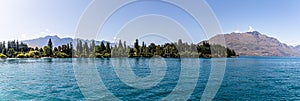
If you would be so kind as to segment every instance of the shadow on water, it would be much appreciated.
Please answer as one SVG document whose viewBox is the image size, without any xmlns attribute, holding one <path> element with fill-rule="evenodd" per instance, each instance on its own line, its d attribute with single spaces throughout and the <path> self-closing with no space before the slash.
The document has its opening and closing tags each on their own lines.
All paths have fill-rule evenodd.
<svg viewBox="0 0 300 101">
<path fill-rule="evenodd" d="M 41 59 L 45 62 L 52 63 L 53 62 L 53 58 L 43 58 Z"/>
</svg>

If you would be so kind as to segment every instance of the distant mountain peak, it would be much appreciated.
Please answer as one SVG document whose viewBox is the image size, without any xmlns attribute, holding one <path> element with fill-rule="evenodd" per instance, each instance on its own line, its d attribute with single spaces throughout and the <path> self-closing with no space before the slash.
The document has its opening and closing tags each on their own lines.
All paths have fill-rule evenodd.
<svg viewBox="0 0 300 101">
<path fill-rule="evenodd" d="M 44 36 L 47 37 L 58 37 L 58 35 L 46 35 L 48 36 Z"/>
<path fill-rule="evenodd" d="M 26 40 L 21 41 L 27 44 L 32 47 L 38 47 L 42 48 L 42 47 L 47 45 L 49 39 L 51 39 L 52 43 L 53 43 L 54 47 L 60 46 L 64 44 L 66 44 L 74 41 L 73 40 L 72 38 L 61 38 L 56 35 L 52 36 L 51 35 L 47 35 L 47 36 L 34 39 Z"/>
<path fill-rule="evenodd" d="M 212 43 L 218 44 L 222 44 L 222 41 L 218 41 L 225 38 L 225 42 L 227 47 L 233 49 L 238 53 L 241 55 L 252 56 L 299 56 L 300 51 L 297 52 L 296 47 L 291 47 L 284 43 L 281 43 L 278 39 L 264 35 L 257 31 L 250 31 L 252 32 L 239 33 L 235 33 L 220 35 L 215 36 L 209 39 L 209 42 Z"/>
<path fill-rule="evenodd" d="M 64 39 L 69 37 L 61 38 L 57 35 L 52 35 L 54 36 L 50 35 L 48 35 L 44 37 L 39 37 L 42 38 L 46 38 L 50 39 L 48 38 L 55 39 Z"/>
<path fill-rule="evenodd" d="M 245 32 L 248 34 L 257 35 L 261 35 L 261 33 L 257 31 L 253 31 L 251 32 Z"/>
<path fill-rule="evenodd" d="M 76 38 L 78 39 L 67 38 L 69 37 L 64 38 L 60 38 L 60 37 L 56 35 L 50 36 L 52 35 L 47 35 L 47 36 L 34 39 L 28 40 L 23 40 L 22 42 L 26 43 L 27 44 L 31 47 L 39 47 L 41 48 L 47 45 L 48 43 L 48 41 L 50 38 L 53 44 L 55 48 L 56 47 L 70 43 L 72 43 L 75 48 L 75 44 L 76 45 L 78 40 L 82 40 L 81 41 L 90 43 L 93 40 L 87 40 Z M 109 41 L 98 41 L 94 40 L 96 44 L 101 44 L 99 43 L 104 42 L 105 44 Z M 111 45 L 114 45 L 114 43 L 111 43 Z"/>
</svg>

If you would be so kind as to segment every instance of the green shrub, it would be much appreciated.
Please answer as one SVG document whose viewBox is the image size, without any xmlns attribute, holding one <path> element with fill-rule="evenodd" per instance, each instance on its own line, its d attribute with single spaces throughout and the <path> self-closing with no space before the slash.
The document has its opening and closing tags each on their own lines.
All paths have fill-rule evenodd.
<svg viewBox="0 0 300 101">
<path fill-rule="evenodd" d="M 95 58 L 95 54 L 93 53 L 94 54 L 90 54 L 89 57 L 91 58 Z"/>
<path fill-rule="evenodd" d="M 7 56 L 1 53 L 0 54 L 0 58 L 7 58 Z"/>
<path fill-rule="evenodd" d="M 54 52 L 54 57 L 59 58 L 65 58 L 69 56 L 65 53 L 63 52 L 59 52 L 58 51 Z"/>
<path fill-rule="evenodd" d="M 111 56 L 111 54 L 109 53 L 105 53 L 103 57 L 106 58 L 110 58 Z"/>
<path fill-rule="evenodd" d="M 63 52 L 62 52 L 59 53 L 59 58 L 65 58 L 69 56 L 65 53 Z"/>
<path fill-rule="evenodd" d="M 28 55 L 28 57 L 32 57 L 36 58 L 37 57 L 41 57 L 41 53 L 38 51 L 30 51 L 25 55 Z"/>
<path fill-rule="evenodd" d="M 27 56 L 25 54 L 21 53 L 19 55 L 18 53 L 16 57 L 19 58 L 27 58 Z"/>
<path fill-rule="evenodd" d="M 96 58 L 102 58 L 103 56 L 103 54 L 98 53 L 94 54 L 96 55 Z"/>
</svg>

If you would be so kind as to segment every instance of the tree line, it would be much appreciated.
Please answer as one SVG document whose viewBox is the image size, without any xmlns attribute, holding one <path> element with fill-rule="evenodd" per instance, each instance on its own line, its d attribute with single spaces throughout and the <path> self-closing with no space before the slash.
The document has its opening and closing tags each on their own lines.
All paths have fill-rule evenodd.
<svg viewBox="0 0 300 101">
<path fill-rule="evenodd" d="M 118 40 L 120 41 L 113 46 L 108 42 L 101 42 L 98 46 L 93 39 L 89 44 L 87 41 L 77 40 L 77 44 L 74 48 L 72 42 L 57 47 L 53 47 L 53 42 L 49 38 L 48 45 L 41 48 L 36 47 L 34 48 L 28 47 L 28 45 L 23 43 L 24 42 L 19 43 L 18 41 L 8 41 L 6 48 L 5 41 L 0 42 L 0 58 L 38 58 L 42 57 L 65 58 L 73 58 L 71 57 L 78 58 L 82 57 L 85 58 L 99 58 L 122 57 L 156 57 L 175 58 L 186 57 L 201 58 L 224 57 L 230 57 L 237 56 L 234 50 L 227 48 L 223 46 L 214 44 L 210 44 L 206 41 L 204 41 L 199 44 L 193 44 L 183 43 L 181 39 L 178 40 L 178 42 L 170 43 L 166 43 L 162 45 L 157 45 L 151 42 L 148 46 L 144 41 L 140 46 L 138 38 L 136 39 L 132 47 L 128 46 L 125 41 Z"/>
<path fill-rule="evenodd" d="M 30 47 L 22 42 L 19 43 L 19 41 L 8 41 L 6 46 L 5 41 L 1 42 L 0 43 L 0 58 L 38 58 L 45 57 L 64 58 L 71 58 L 72 56 L 72 52 L 73 48 L 72 43 L 68 43 L 68 44 L 56 47 L 53 48 L 53 45 L 51 39 L 49 39 L 48 44 L 48 45 L 43 47 L 43 48 L 36 47 L 34 48 Z"/>
<path fill-rule="evenodd" d="M 176 58 L 185 57 L 202 58 L 223 57 L 230 57 L 237 56 L 236 52 L 233 50 L 220 45 L 213 44 L 213 45 L 210 44 L 206 41 L 201 42 L 203 43 L 197 44 L 188 44 L 187 42 L 183 43 L 184 42 L 180 39 L 179 38 L 178 42 L 172 43 L 166 43 L 163 45 L 157 45 L 151 42 L 148 46 L 144 41 L 140 46 L 138 38 L 136 39 L 132 47 L 128 46 L 124 40 L 123 43 L 120 39 L 117 44 L 112 45 L 108 42 L 103 42 L 103 41 L 98 45 L 96 45 L 94 40 L 92 40 L 89 44 L 87 41 L 77 40 L 77 44 L 76 45 L 75 50 L 70 50 L 73 52 L 72 57 L 76 57 L 93 58 L 93 57 L 100 58 L 121 57 L 153 57 L 158 56 L 168 58 Z"/>
</svg>

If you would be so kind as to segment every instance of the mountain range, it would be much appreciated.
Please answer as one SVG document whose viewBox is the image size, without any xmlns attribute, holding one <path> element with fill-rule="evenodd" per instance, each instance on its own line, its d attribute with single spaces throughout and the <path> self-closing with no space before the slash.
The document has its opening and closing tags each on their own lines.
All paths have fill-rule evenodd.
<svg viewBox="0 0 300 101">
<path fill-rule="evenodd" d="M 281 43 L 278 39 L 259 33 L 261 32 L 256 31 L 252 31 L 252 32 L 239 33 L 221 34 L 213 37 L 209 39 L 209 42 L 212 43 L 217 44 L 221 44 L 220 41 L 220 40 L 225 38 L 226 45 L 227 47 L 235 50 L 239 55 L 244 56 L 300 56 L 299 54 L 300 52 L 300 46 L 292 47 L 294 46 L 288 46 L 287 44 L 283 43 Z"/>
<path fill-rule="evenodd" d="M 84 42 L 91 43 L 92 40 L 75 39 L 69 38 L 61 38 L 56 35 L 54 36 L 47 36 L 34 39 L 28 40 L 23 40 L 22 42 L 27 44 L 31 47 L 37 47 L 42 48 L 42 47 L 47 45 L 50 38 L 52 42 L 54 47 L 56 47 L 70 43 L 72 43 L 75 48 L 74 44 L 75 45 L 76 45 L 78 40 L 81 40 L 84 44 Z M 105 45 L 108 41 L 104 41 L 104 40 L 102 41 L 95 41 L 95 44 L 99 44 L 98 45 L 102 42 L 104 42 Z M 112 42 L 111 45 L 114 45 Z"/>
<path fill-rule="evenodd" d="M 244 56 L 300 56 L 300 45 L 293 47 L 294 46 L 289 46 L 285 43 L 281 43 L 278 39 L 259 33 L 261 32 L 256 31 L 252 31 L 250 32 L 240 33 L 220 34 L 213 37 L 208 40 L 210 44 L 223 44 L 221 45 L 225 44 L 219 41 L 225 38 L 225 41 L 226 47 L 230 48 L 236 51 L 239 55 Z M 92 41 L 90 40 L 77 39 L 67 38 L 61 38 L 57 36 L 45 36 L 47 37 L 42 37 L 34 39 L 21 41 L 27 44 L 31 47 L 42 47 L 47 45 L 49 39 L 51 39 L 54 46 L 55 47 L 72 42 L 74 46 L 75 45 L 76 45 L 78 40 L 82 40 L 81 41 L 90 43 Z M 106 43 L 109 41 L 96 41 L 94 42 L 98 45 L 102 42 Z M 111 43 L 112 46 L 115 43 Z"/>
<path fill-rule="evenodd" d="M 300 45 L 293 47 L 294 50 L 300 54 Z"/>
</svg>

